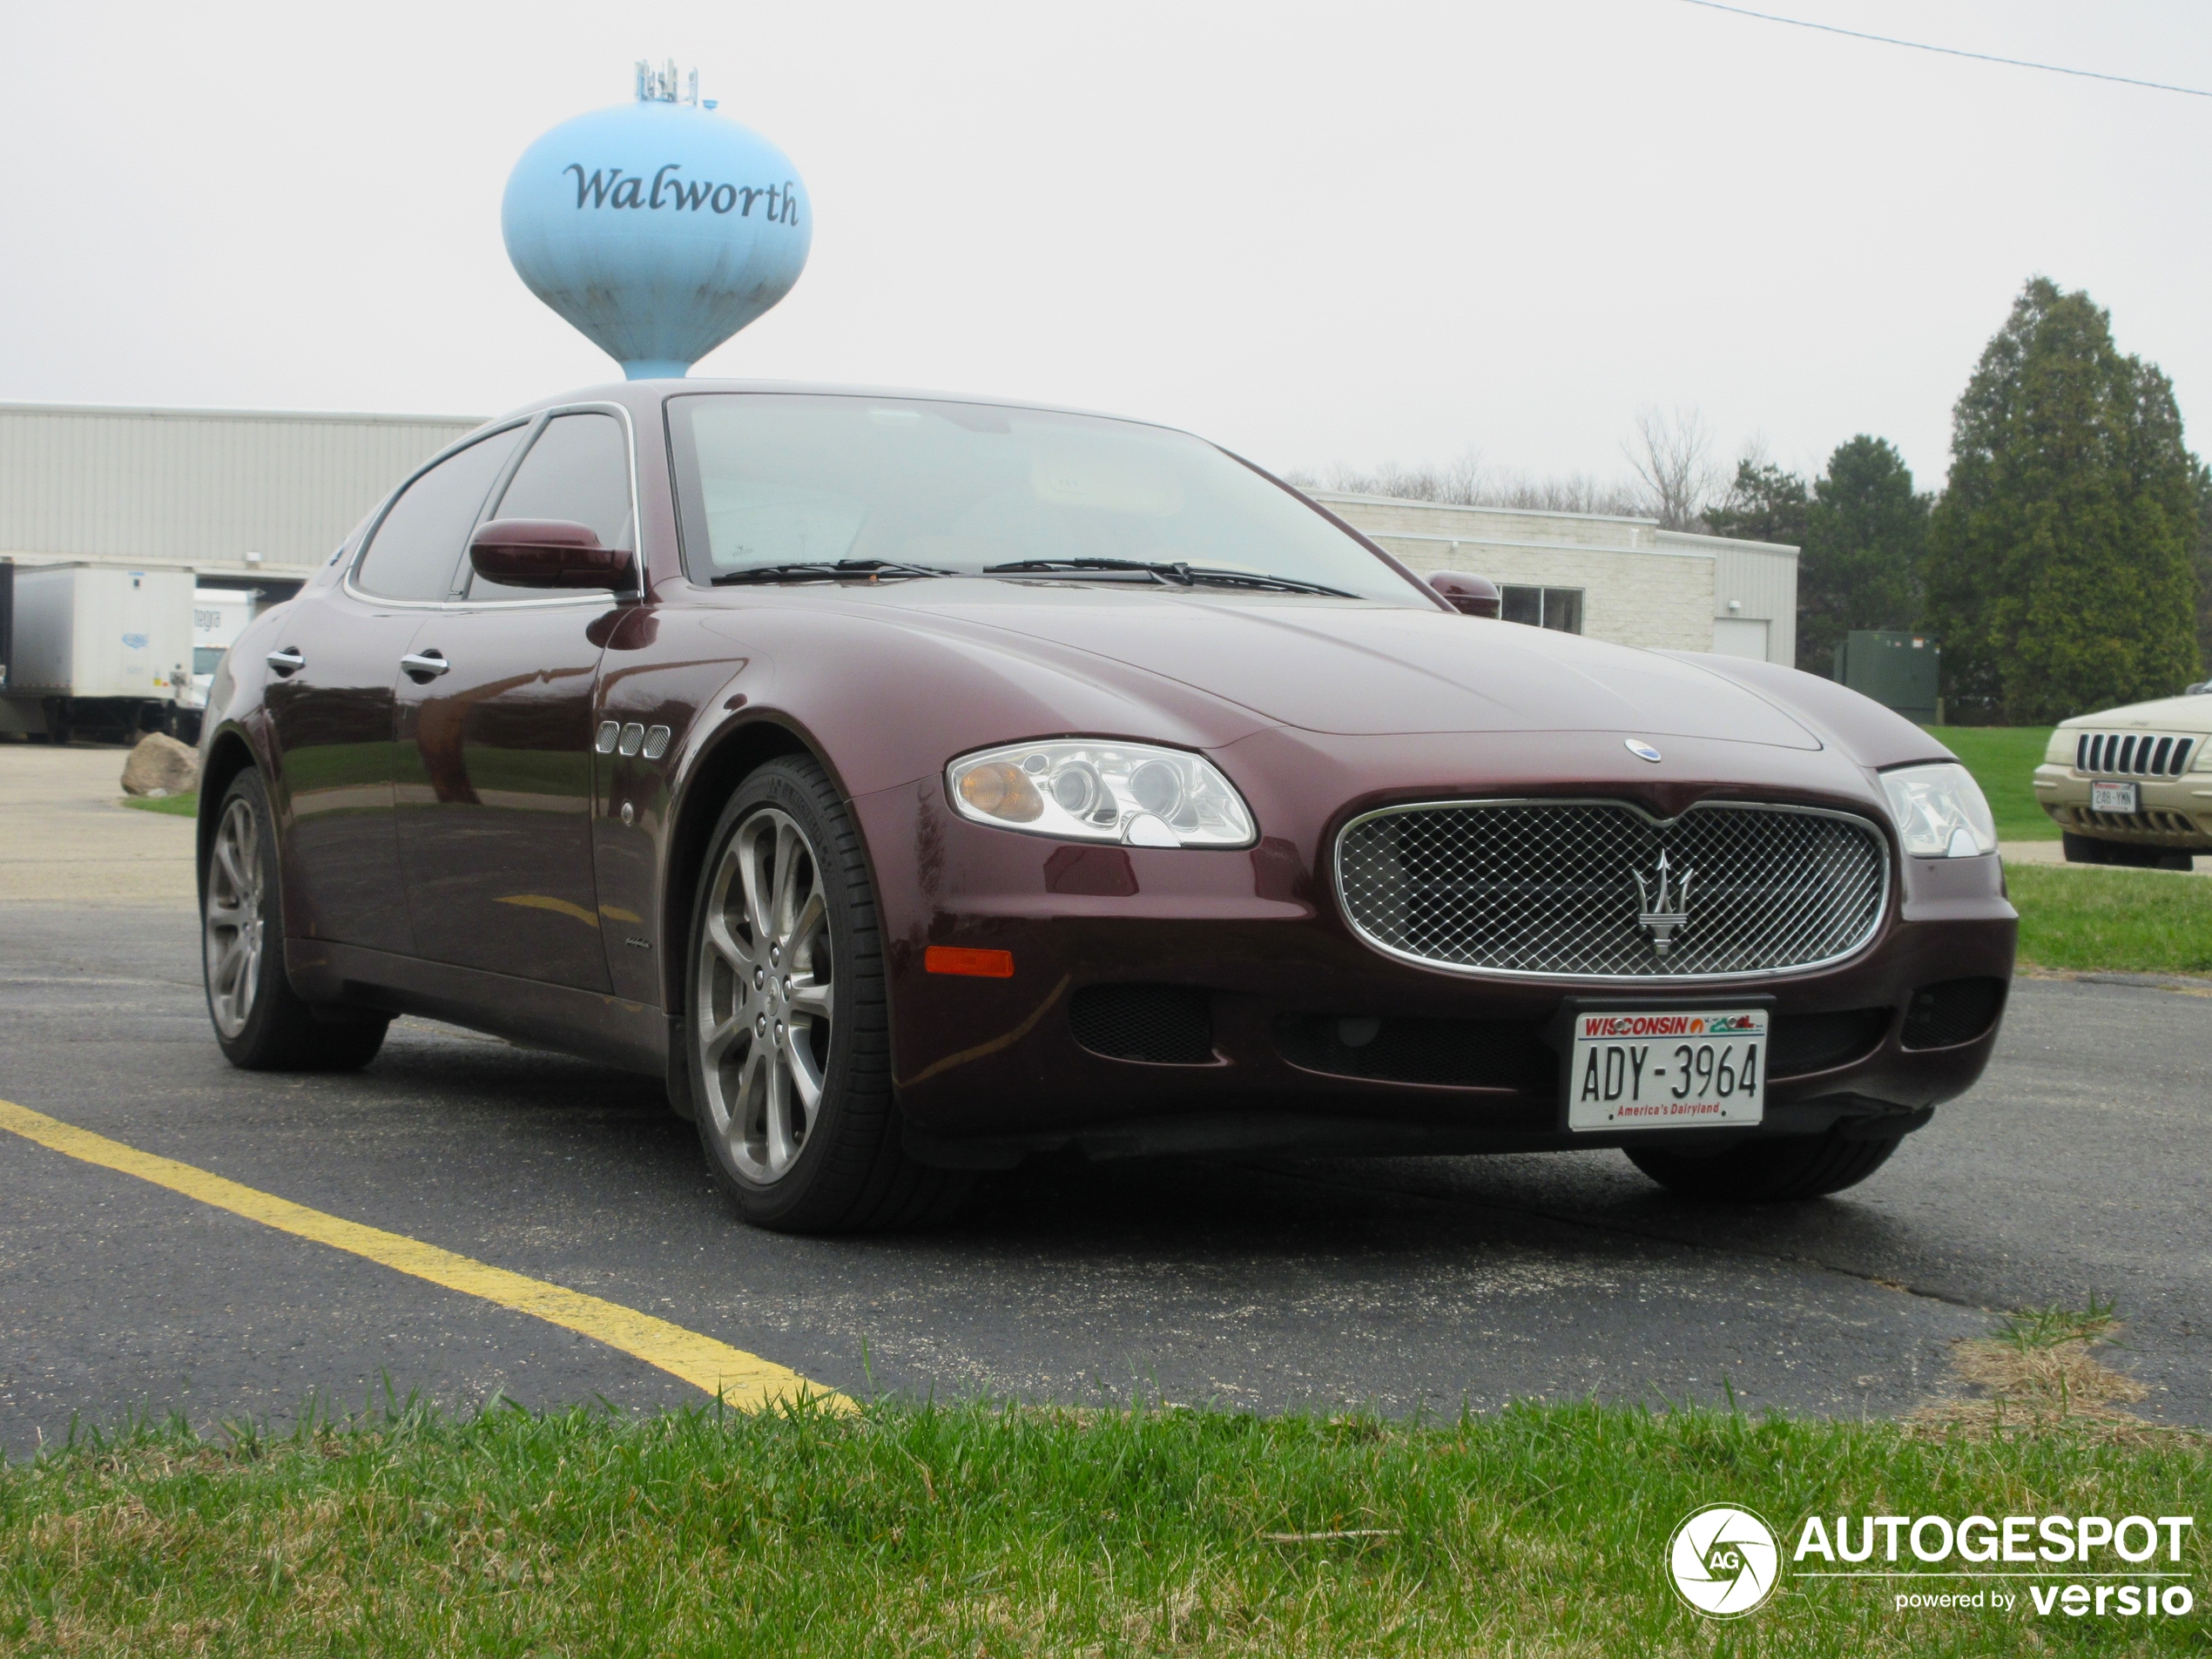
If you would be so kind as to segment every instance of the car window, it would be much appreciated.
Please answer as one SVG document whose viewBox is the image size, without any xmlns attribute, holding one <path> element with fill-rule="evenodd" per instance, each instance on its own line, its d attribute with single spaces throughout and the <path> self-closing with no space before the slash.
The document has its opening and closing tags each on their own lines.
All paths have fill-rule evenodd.
<svg viewBox="0 0 2212 1659">
<path fill-rule="evenodd" d="M 1433 609 L 1402 575 L 1297 496 L 1212 445 L 1182 432 L 1119 420 L 934 400 L 820 395 L 698 393 L 669 400 L 686 568 L 695 581 L 779 563 L 878 558 L 966 573 L 1035 559 L 1129 560 L 1211 567 L 1316 583 L 1357 596 Z"/>
<path fill-rule="evenodd" d="M 517 426 L 487 437 L 438 463 L 412 482 L 382 519 L 353 578 L 364 592 L 388 598 L 436 602 L 451 597 L 467 540 L 489 489 L 526 429 Z"/>
<path fill-rule="evenodd" d="M 622 421 L 608 413 L 582 412 L 552 417 L 524 457 L 491 516 L 493 519 L 549 519 L 580 523 L 592 529 L 604 547 L 634 550 L 628 442 Z M 478 576 L 472 577 L 468 592 L 470 600 L 494 597 L 546 598 L 545 590 L 509 587 Z"/>
</svg>

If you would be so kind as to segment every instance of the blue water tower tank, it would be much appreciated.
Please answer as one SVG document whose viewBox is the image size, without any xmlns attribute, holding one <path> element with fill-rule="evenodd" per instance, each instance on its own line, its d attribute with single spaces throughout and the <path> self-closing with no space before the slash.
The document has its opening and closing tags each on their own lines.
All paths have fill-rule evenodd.
<svg viewBox="0 0 2212 1659">
<path fill-rule="evenodd" d="M 682 377 L 691 365 L 773 306 L 791 289 L 803 269 L 811 242 L 812 214 L 805 186 L 787 157 L 759 135 L 698 104 L 696 70 L 680 91 L 674 64 L 656 71 L 639 63 L 635 102 L 578 116 L 550 129 L 523 154 L 506 185 L 502 215 L 505 244 L 520 278 L 537 297 L 620 362 L 630 379 Z"/>
</svg>

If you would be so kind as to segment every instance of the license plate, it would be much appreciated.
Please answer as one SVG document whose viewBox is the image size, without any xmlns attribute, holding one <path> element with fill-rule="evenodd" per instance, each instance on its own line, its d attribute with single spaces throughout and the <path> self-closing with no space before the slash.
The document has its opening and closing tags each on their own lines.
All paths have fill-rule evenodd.
<svg viewBox="0 0 2212 1659">
<path fill-rule="evenodd" d="M 1714 1011 L 1679 1009 L 1579 1011 L 1575 1015 L 1571 1061 L 1567 1082 L 1567 1121 L 1570 1131 L 1754 1125 L 1763 1121 L 1770 1013 L 1757 1008 Z"/>
<path fill-rule="evenodd" d="M 2091 806 L 2093 811 L 2119 813 L 2134 813 L 2139 810 L 2139 786 L 2134 782 L 2094 782 L 2091 788 Z"/>
</svg>

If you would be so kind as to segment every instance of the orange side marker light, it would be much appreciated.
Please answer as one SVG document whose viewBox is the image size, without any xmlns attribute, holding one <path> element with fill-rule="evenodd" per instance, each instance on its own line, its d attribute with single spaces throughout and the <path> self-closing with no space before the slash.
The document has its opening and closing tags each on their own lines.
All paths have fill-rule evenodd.
<svg viewBox="0 0 2212 1659">
<path fill-rule="evenodd" d="M 931 974 L 998 978 L 1011 978 L 1015 973 L 1011 951 L 931 946 L 925 952 L 925 969 Z"/>
</svg>

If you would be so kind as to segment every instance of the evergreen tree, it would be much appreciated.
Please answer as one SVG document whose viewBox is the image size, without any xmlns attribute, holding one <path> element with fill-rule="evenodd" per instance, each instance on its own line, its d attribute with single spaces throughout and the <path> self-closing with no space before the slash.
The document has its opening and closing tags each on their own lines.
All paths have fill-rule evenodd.
<svg viewBox="0 0 2212 1659">
<path fill-rule="evenodd" d="M 1920 570 L 1925 557 L 1930 501 L 1914 491 L 1912 475 L 1897 450 L 1885 441 L 1861 434 L 1835 449 L 1812 494 L 1799 563 L 1797 665 L 1822 674 L 1831 673 L 1835 647 L 1851 629 L 1910 629 L 1920 612 Z"/>
<path fill-rule="evenodd" d="M 2200 528 L 2199 465 L 2186 448 L 2170 382 L 2155 367 L 2117 352 L 2106 311 L 2040 276 L 2027 283 L 1956 406 L 1949 487 L 1931 518 L 1925 619 L 1944 648 L 1946 695 L 1957 705 L 1979 703 L 2012 723 L 2032 724 L 2177 691 L 2198 672 L 2195 556 Z"/>
<path fill-rule="evenodd" d="M 1804 479 L 1761 459 L 1757 449 L 1739 462 L 1733 482 L 1719 506 L 1708 509 L 1704 516 L 1710 532 L 1720 536 L 1802 547 L 1804 542 L 1809 497 Z"/>
<path fill-rule="evenodd" d="M 2197 528 L 2194 550 L 2197 591 L 2196 631 L 2201 664 L 2212 668 L 2212 469 L 2198 463 L 2196 469 Z"/>
</svg>

